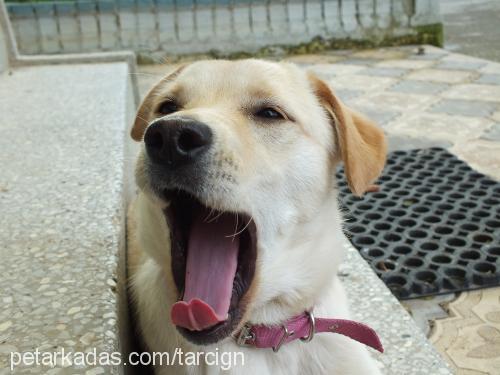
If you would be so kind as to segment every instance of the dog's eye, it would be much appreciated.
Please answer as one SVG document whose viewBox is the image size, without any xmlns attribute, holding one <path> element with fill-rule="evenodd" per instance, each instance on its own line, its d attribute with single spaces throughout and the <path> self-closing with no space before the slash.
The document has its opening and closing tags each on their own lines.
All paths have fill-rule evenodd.
<svg viewBox="0 0 500 375">
<path fill-rule="evenodd" d="M 159 114 L 166 115 L 173 113 L 179 110 L 179 106 L 178 105 L 175 101 L 171 100 L 167 100 L 160 105 L 157 111 Z"/>
<path fill-rule="evenodd" d="M 263 119 L 276 120 L 283 119 L 285 118 L 283 114 L 276 110 L 276 109 L 268 107 L 269 108 L 265 108 L 261 109 L 255 113 L 255 117 L 256 116 Z"/>
</svg>

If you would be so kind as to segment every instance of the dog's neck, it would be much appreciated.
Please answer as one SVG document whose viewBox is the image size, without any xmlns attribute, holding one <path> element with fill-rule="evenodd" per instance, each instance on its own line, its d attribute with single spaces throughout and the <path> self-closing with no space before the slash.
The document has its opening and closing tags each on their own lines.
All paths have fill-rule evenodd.
<svg viewBox="0 0 500 375">
<path fill-rule="evenodd" d="M 311 309 L 328 310 L 324 306 L 323 300 L 329 298 L 330 291 L 334 286 L 338 267 L 343 257 L 343 243 L 341 218 L 338 207 L 336 192 L 334 192 L 323 203 L 309 221 L 298 224 L 289 231 L 291 235 L 287 238 L 282 238 L 274 243 L 260 250 L 264 259 L 267 253 L 273 255 L 262 261 L 262 266 L 274 271 L 266 272 L 266 276 L 274 275 L 275 279 L 265 281 L 265 285 L 275 285 L 277 290 L 266 293 L 258 293 L 266 297 L 273 296 L 265 301 L 257 301 L 250 309 L 244 320 L 253 324 L 278 324 Z M 299 269 L 291 269 L 289 265 L 298 265 Z"/>
</svg>

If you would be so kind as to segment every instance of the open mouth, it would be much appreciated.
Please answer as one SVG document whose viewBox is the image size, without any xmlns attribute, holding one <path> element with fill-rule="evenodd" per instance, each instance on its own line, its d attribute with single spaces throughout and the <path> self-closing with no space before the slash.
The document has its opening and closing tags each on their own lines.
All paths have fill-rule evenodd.
<svg viewBox="0 0 500 375">
<path fill-rule="evenodd" d="M 170 201 L 169 207 L 165 209 L 165 214 L 171 233 L 171 265 L 175 283 L 179 292 L 179 301 L 174 304 L 171 310 L 171 319 L 182 335 L 192 342 L 201 345 L 214 343 L 230 335 L 237 327 L 242 318 L 247 304 L 244 297 L 250 286 L 254 276 L 256 260 L 256 227 L 250 216 L 244 213 L 224 212 L 207 207 L 189 193 L 169 190 L 164 192 L 165 198 Z"/>
</svg>

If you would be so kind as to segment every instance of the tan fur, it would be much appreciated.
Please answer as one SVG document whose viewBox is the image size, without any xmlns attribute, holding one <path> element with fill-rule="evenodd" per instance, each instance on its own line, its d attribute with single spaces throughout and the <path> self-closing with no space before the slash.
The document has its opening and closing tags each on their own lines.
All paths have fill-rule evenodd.
<svg viewBox="0 0 500 375">
<path fill-rule="evenodd" d="M 184 66 L 168 76 L 154 87 L 141 105 L 131 133 L 133 140 L 141 141 L 149 123 L 159 116 L 153 111 L 165 98 L 175 96 L 181 105 L 178 112 L 169 116 L 186 116 L 205 123 L 215 134 L 202 192 L 197 198 L 213 209 L 248 213 L 256 224 L 258 257 L 253 282 L 241 302 L 245 308 L 244 318 L 238 325 L 246 323 L 274 325 L 313 307 L 318 317 L 349 318 L 347 299 L 335 271 L 342 260 L 342 220 L 338 206 L 334 167 L 339 160 L 344 162 L 350 189 L 359 196 L 372 188 L 372 183 L 383 167 L 386 149 L 383 133 L 373 123 L 347 107 L 336 97 L 326 83 L 292 65 L 252 60 L 236 61 L 201 61 Z M 150 351 L 171 352 L 177 347 L 192 351 L 243 351 L 246 357 L 244 367 L 233 369 L 225 374 L 334 374 L 351 375 L 379 374 L 378 370 L 365 348 L 356 342 L 337 335 L 321 334 L 308 345 L 297 341 L 284 346 L 278 355 L 269 350 L 240 348 L 230 336 L 214 345 L 197 348 L 181 336 L 168 318 L 170 309 L 179 296 L 172 279 L 169 234 L 162 210 L 168 204 L 151 192 L 145 162 L 147 158 L 143 144 L 136 167 L 136 178 L 140 192 L 129 212 L 129 258 L 130 284 L 142 339 Z M 285 120 L 275 122 L 258 120 L 253 114 L 262 101 L 273 103 L 287 115 Z M 184 366 L 155 368 L 156 374 L 218 374 L 217 368 Z"/>
<path fill-rule="evenodd" d="M 346 176 L 350 187 L 353 193 L 359 196 L 371 189 L 371 184 L 380 174 L 385 164 L 385 160 L 387 151 L 387 146 L 383 132 L 371 121 L 349 108 L 336 97 L 326 83 L 311 74 L 310 78 L 316 94 L 333 119 L 336 127 L 341 154 L 345 167 Z"/>
</svg>

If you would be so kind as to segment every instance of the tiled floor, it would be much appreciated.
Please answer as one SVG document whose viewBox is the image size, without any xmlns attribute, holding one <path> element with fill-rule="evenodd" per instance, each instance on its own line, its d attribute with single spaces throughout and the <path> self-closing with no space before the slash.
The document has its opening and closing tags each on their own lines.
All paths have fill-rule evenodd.
<svg viewBox="0 0 500 375">
<path fill-rule="evenodd" d="M 469 163 L 473 168 L 500 180 L 500 64 L 453 53 L 427 46 L 423 55 L 416 54 L 416 48 L 408 47 L 346 52 L 332 52 L 327 54 L 292 56 L 287 59 L 310 69 L 329 82 L 341 98 L 349 105 L 375 120 L 384 128 L 392 148 L 405 148 L 435 146 L 445 147 Z M 463 293 L 453 302 L 454 297 L 437 299 L 409 307 L 419 319 L 425 321 L 425 316 L 441 318 L 434 322 L 430 331 L 431 340 L 458 374 L 500 374 L 500 287 L 485 290 Z M 140 91 L 144 94 L 150 86 L 170 69 L 164 66 L 141 66 L 139 76 Z M 445 310 L 450 312 L 448 317 L 442 318 Z M 439 303 L 445 304 L 443 308 L 439 308 Z"/>
</svg>

